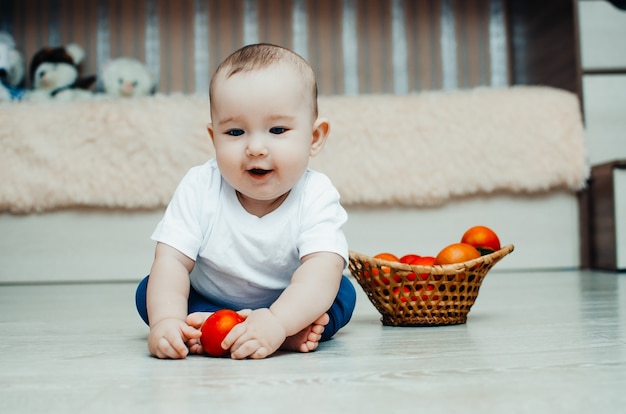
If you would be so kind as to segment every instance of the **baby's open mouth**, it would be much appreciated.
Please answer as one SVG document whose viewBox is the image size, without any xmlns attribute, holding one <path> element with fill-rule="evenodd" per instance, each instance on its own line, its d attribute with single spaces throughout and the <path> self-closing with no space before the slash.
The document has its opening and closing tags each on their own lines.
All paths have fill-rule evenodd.
<svg viewBox="0 0 626 414">
<path fill-rule="evenodd" d="M 254 168 L 249 170 L 250 174 L 257 176 L 262 176 L 267 174 L 271 172 L 271 170 L 267 170 L 263 169 Z"/>
</svg>

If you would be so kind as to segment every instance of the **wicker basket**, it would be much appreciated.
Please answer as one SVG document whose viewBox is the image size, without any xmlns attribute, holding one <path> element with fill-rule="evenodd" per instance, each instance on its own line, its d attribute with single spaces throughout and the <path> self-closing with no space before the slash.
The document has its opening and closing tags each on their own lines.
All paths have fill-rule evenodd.
<svg viewBox="0 0 626 414">
<path fill-rule="evenodd" d="M 466 322 L 468 313 L 474 303 L 483 280 L 489 270 L 502 258 L 513 251 L 513 245 L 508 245 L 497 251 L 466 262 L 454 264 L 427 266 L 420 265 L 416 266 L 377 259 L 351 251 L 349 269 L 367 295 L 369 299 L 382 316 L 382 324 L 392 326 L 431 326 L 461 324 Z"/>
</svg>

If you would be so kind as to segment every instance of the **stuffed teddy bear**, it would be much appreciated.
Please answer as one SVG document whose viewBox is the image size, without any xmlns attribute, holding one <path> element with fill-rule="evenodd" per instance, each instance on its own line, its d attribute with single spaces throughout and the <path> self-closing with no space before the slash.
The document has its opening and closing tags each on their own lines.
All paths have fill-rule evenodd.
<svg viewBox="0 0 626 414">
<path fill-rule="evenodd" d="M 149 95 L 153 93 L 156 87 L 154 77 L 145 64 L 134 58 L 120 57 L 108 62 L 103 65 L 101 77 L 104 93 L 108 96 L 115 98 L 129 98 Z"/>
<path fill-rule="evenodd" d="M 25 76 L 25 66 L 22 53 L 15 48 L 15 43 L 13 37 L 8 33 L 4 32 L 0 32 L 0 102 L 16 101 L 21 99 L 24 93 L 23 83 Z"/>
<path fill-rule="evenodd" d="M 30 67 L 30 76 L 32 91 L 27 92 L 24 99 L 35 101 L 56 100 L 65 101 L 89 99 L 94 95 L 88 89 L 96 82 L 96 76 L 79 77 L 79 66 L 84 57 L 84 51 L 79 45 L 70 44 L 65 47 L 44 47 L 33 56 Z"/>
</svg>

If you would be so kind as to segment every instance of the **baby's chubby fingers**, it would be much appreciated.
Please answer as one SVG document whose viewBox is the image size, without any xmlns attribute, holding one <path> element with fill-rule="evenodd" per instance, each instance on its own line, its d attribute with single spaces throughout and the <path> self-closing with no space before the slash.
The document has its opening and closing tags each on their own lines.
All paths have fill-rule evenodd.
<svg viewBox="0 0 626 414">
<path fill-rule="evenodd" d="M 241 359 L 249 357 L 256 358 L 264 358 L 270 355 L 279 348 L 286 338 L 285 330 L 275 316 L 266 308 L 262 308 L 250 312 L 245 321 L 234 327 L 221 344 L 224 349 L 230 349 L 231 356 L 236 359 Z"/>
<path fill-rule="evenodd" d="M 192 340 L 197 340 L 201 335 L 201 331 L 193 327 L 188 325 L 183 321 L 178 320 L 174 318 L 169 318 L 157 322 L 151 329 L 148 340 L 148 346 L 151 353 L 158 358 L 184 359 L 188 355 L 189 351 L 186 343 Z"/>
<path fill-rule="evenodd" d="M 212 313 L 210 312 L 196 312 L 189 314 L 186 319 L 186 323 L 191 326 L 197 329 L 201 329 L 201 328 L 203 324 L 206 320 Z"/>
<path fill-rule="evenodd" d="M 249 327 L 245 322 L 243 322 L 235 326 L 227 336 L 222 343 L 222 348 L 231 350 L 230 351 L 231 358 L 236 359 L 244 359 L 249 357 L 258 352 L 259 348 L 261 348 L 261 344 L 258 339 L 251 335 L 250 336 Z"/>
<path fill-rule="evenodd" d="M 200 340 L 202 334 L 201 330 L 196 328 L 192 326 L 186 325 L 181 328 L 181 332 L 184 341 L 188 349 L 189 353 L 198 354 L 204 353 L 201 345 Z"/>
<path fill-rule="evenodd" d="M 190 340 L 191 339 L 196 339 L 201 338 L 202 334 L 201 330 L 194 327 L 188 325 L 184 325 L 181 329 L 181 332 L 186 341 Z"/>
<path fill-rule="evenodd" d="M 160 337 L 157 341 L 156 348 L 153 353 L 158 358 L 162 359 L 166 358 L 175 359 L 184 359 L 188 354 L 188 349 L 180 337 L 169 338 L 164 336 L 165 337 Z"/>
<path fill-rule="evenodd" d="M 271 353 L 266 347 L 262 346 L 260 342 L 255 339 L 251 339 L 251 340 L 244 342 L 241 344 L 235 343 L 231 350 L 231 358 L 236 359 L 243 359 L 247 358 L 256 359 L 262 359 L 268 357 Z"/>
<path fill-rule="evenodd" d="M 221 345 L 223 349 L 230 349 L 235 343 L 246 331 L 245 321 L 234 326 L 231 330 L 226 336 L 222 342 Z"/>
</svg>

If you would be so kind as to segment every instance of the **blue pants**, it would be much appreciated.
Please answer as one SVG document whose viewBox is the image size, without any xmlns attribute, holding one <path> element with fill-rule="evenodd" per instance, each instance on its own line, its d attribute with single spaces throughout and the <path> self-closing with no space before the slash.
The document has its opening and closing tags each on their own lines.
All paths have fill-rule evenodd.
<svg viewBox="0 0 626 414">
<path fill-rule="evenodd" d="M 321 340 L 325 341 L 329 339 L 340 329 L 348 323 L 351 318 L 356 302 L 356 292 L 351 282 L 343 275 L 337 296 L 331 307 L 327 312 L 330 318 L 330 322 L 326 326 Z M 200 294 L 191 286 L 188 303 L 188 313 L 199 312 L 214 312 L 224 307 L 215 304 L 204 297 Z M 146 276 L 139 284 L 136 291 L 136 306 L 139 314 L 146 324 L 148 324 L 148 318 L 146 302 L 146 293 L 149 276 Z"/>
</svg>

